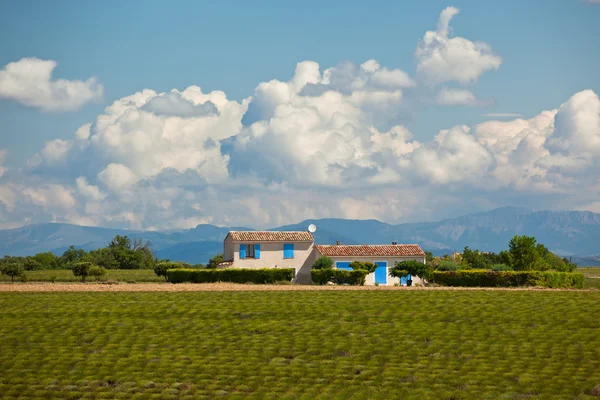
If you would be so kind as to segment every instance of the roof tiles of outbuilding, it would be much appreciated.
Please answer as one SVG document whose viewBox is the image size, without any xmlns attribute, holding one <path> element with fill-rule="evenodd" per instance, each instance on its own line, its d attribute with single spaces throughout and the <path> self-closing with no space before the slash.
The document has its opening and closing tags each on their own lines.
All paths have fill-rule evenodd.
<svg viewBox="0 0 600 400">
<path fill-rule="evenodd" d="M 411 256 L 425 256 L 424 251 L 416 244 L 393 244 L 389 245 L 317 245 L 315 246 L 321 255 L 332 257 L 389 257 L 398 256 L 402 257 Z"/>
</svg>

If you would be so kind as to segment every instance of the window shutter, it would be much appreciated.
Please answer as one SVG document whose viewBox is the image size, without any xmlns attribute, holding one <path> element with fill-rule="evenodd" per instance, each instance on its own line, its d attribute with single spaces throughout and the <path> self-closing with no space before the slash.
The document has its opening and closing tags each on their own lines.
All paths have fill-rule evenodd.
<svg viewBox="0 0 600 400">
<path fill-rule="evenodd" d="M 294 245 L 293 243 L 291 244 L 284 244 L 284 257 L 285 259 L 294 258 Z"/>
<path fill-rule="evenodd" d="M 256 259 L 260 259 L 260 244 L 256 244 L 255 247 L 255 257 Z"/>
<path fill-rule="evenodd" d="M 240 244 L 240 259 L 245 259 L 246 257 L 246 245 L 244 244 Z"/>
</svg>

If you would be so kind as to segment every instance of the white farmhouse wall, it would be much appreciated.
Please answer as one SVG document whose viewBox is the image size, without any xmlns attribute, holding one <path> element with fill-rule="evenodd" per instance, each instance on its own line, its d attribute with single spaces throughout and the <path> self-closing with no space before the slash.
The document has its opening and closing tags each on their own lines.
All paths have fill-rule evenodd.
<svg viewBox="0 0 600 400">
<path fill-rule="evenodd" d="M 393 277 L 389 275 L 390 271 L 395 265 L 396 262 L 414 260 L 425 263 L 425 256 L 396 257 L 376 257 L 330 257 L 334 262 L 334 268 L 336 262 L 350 262 L 355 261 L 366 262 L 370 262 L 374 263 L 383 261 L 387 262 L 387 269 L 388 273 L 387 280 L 387 285 L 390 286 L 396 284 L 400 284 L 400 278 Z M 365 281 L 365 285 L 374 285 L 374 273 L 367 275 Z M 418 283 L 422 285 L 423 281 L 420 277 L 412 277 L 413 285 Z"/>
<path fill-rule="evenodd" d="M 232 242 L 231 246 L 233 250 L 233 257 L 229 258 L 233 260 L 233 268 L 295 268 L 295 281 L 299 283 L 311 283 L 310 269 L 314 260 L 314 243 L 310 242 Z M 260 259 L 250 258 L 240 259 L 240 244 L 260 244 Z M 284 259 L 284 243 L 294 243 L 294 258 Z"/>
<path fill-rule="evenodd" d="M 224 241 L 224 245 L 223 260 L 228 261 L 233 260 L 234 256 L 234 249 L 233 240 L 231 236 L 232 235 L 227 235 Z"/>
</svg>

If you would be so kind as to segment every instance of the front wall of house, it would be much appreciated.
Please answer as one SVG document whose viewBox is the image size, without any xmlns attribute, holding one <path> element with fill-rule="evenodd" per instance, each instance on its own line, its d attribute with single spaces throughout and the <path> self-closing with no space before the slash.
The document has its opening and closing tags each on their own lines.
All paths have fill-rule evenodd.
<svg viewBox="0 0 600 400">
<path fill-rule="evenodd" d="M 293 268 L 297 271 L 295 281 L 299 283 L 311 283 L 310 272 L 310 268 L 314 260 L 314 254 L 313 249 L 315 245 L 311 242 L 232 242 L 234 255 L 233 259 L 235 268 L 272 268 L 276 266 L 280 268 Z M 240 259 L 239 250 L 240 252 L 240 244 L 260 244 L 260 259 L 250 258 Z M 294 258 L 286 259 L 283 258 L 284 252 L 284 243 L 294 243 Z"/>
<path fill-rule="evenodd" d="M 233 260 L 234 256 L 234 249 L 233 240 L 231 236 L 232 235 L 227 235 L 224 241 L 224 246 L 223 259 L 226 261 Z"/>
<path fill-rule="evenodd" d="M 367 262 L 387 262 L 387 285 L 390 286 L 396 284 L 400 284 L 400 278 L 393 277 L 389 275 L 390 269 L 395 266 L 395 262 L 414 260 L 425 263 L 425 256 L 415 256 L 413 257 L 331 257 L 334 262 L 334 268 L 337 262 L 350 262 L 354 261 Z M 372 273 L 367 275 L 365 281 L 365 285 L 375 285 L 375 273 Z M 422 283 L 422 279 L 413 276 L 413 286 L 417 283 Z"/>
</svg>

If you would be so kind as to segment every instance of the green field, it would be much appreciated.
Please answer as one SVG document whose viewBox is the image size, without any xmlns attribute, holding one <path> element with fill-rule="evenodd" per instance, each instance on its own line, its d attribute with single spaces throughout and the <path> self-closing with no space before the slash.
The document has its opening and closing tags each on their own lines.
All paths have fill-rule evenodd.
<svg viewBox="0 0 600 400">
<path fill-rule="evenodd" d="M 143 269 L 136 269 L 132 270 L 108 270 L 104 278 L 102 279 L 125 282 L 164 282 L 164 278 L 156 275 L 153 270 Z M 55 282 L 79 282 L 80 278 L 74 276 L 71 270 L 38 270 L 34 271 L 26 271 L 27 280 L 31 282 L 50 282 L 52 277 L 55 276 Z M 0 281 L 6 282 L 10 282 L 11 278 L 5 275 L 0 275 Z M 87 282 L 94 282 L 96 278 L 88 277 Z"/>
<path fill-rule="evenodd" d="M 0 398 L 120 398 L 191 399 L 223 396 L 233 398 L 327 398 L 496 399 L 539 398 L 592 399 L 592 391 L 600 382 L 600 292 L 568 291 L 362 291 L 238 292 L 0 293 Z"/>
</svg>

